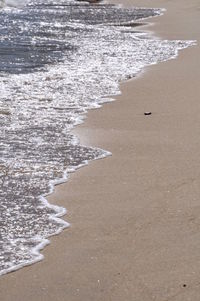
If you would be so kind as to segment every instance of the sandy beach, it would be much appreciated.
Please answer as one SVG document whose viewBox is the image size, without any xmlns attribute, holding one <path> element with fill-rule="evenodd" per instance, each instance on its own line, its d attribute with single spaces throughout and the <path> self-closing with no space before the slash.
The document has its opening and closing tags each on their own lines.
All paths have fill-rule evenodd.
<svg viewBox="0 0 200 301">
<path fill-rule="evenodd" d="M 181 51 L 178 58 L 149 67 L 140 76 L 121 85 L 122 95 L 117 97 L 115 102 L 105 104 L 101 109 L 90 111 L 84 124 L 76 128 L 75 133 L 80 137 L 81 143 L 102 148 L 112 152 L 112 156 L 102 160 L 98 160 L 72 174 L 68 182 L 56 187 L 55 193 L 49 196 L 49 201 L 67 208 L 68 212 L 65 218 L 72 226 L 51 239 L 51 244 L 42 251 L 45 257 L 43 261 L 4 276 L 0 278 L 0 300 L 5 301 L 158 301 L 200 301 L 200 295 L 200 132 L 200 61 L 199 57 L 200 33 L 200 5 L 198 0 L 123 0 L 124 5 L 147 7 L 163 7 L 167 9 L 164 15 L 150 20 L 152 24 L 148 27 L 141 27 L 136 29 L 153 31 L 156 35 L 165 39 L 197 40 L 198 45 Z M 152 116 L 144 116 L 144 111 L 152 111 Z M 113 3 L 121 3 L 120 0 L 113 0 Z"/>
</svg>

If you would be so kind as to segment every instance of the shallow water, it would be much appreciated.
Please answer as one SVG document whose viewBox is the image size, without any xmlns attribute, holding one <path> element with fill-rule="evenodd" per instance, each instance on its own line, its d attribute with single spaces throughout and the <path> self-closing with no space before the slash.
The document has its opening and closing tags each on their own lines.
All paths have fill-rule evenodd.
<svg viewBox="0 0 200 301">
<path fill-rule="evenodd" d="M 0 275 L 42 259 L 39 250 L 48 243 L 47 237 L 58 233 L 69 225 L 58 217 L 65 213 L 65 209 L 47 204 L 44 196 L 52 191 L 54 184 L 66 180 L 70 172 L 92 160 L 105 157 L 111 153 L 100 149 L 80 145 L 78 139 L 71 134 L 71 128 L 83 121 L 87 110 L 100 107 L 103 102 L 113 100 L 105 96 L 119 94 L 119 81 L 135 76 L 146 66 L 176 57 L 179 50 L 195 43 L 190 41 L 163 41 L 151 36 L 134 27 L 134 23 L 145 18 L 158 15 L 163 12 L 158 9 L 124 9 L 111 5 L 98 4 L 90 5 L 86 2 L 70 1 L 35 0 L 30 2 L 10 0 L 1 2 L 3 8 L 0 13 L 0 166 Z"/>
</svg>

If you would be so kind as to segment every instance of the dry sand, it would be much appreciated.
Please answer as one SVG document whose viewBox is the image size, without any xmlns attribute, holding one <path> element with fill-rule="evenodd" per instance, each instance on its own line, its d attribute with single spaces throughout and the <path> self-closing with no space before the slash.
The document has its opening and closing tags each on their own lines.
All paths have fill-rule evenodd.
<svg viewBox="0 0 200 301">
<path fill-rule="evenodd" d="M 112 152 L 113 156 L 103 160 L 96 161 L 72 175 L 68 183 L 57 187 L 55 193 L 49 197 L 49 201 L 68 207 L 67 221 L 71 222 L 71 228 L 51 240 L 51 245 L 44 250 L 45 260 L 39 263 L 4 276 L 0 280 L 0 301 L 167 301 L 200 300 L 200 56 L 199 46 L 182 51 L 178 58 L 149 68 L 138 78 L 121 85 L 122 93 L 115 103 L 106 104 L 101 110 L 91 111 L 86 122 L 75 131 L 80 135 L 82 143 L 101 147 Z M 154 25 L 148 29 L 155 30 L 157 35 L 171 39 L 197 39 L 200 44 L 200 7 L 199 0 L 131 0 L 123 2 L 137 6 L 164 7 L 168 9 L 164 16 L 153 19 Z M 152 111 L 152 115 L 148 117 L 143 115 L 143 111 Z"/>
</svg>

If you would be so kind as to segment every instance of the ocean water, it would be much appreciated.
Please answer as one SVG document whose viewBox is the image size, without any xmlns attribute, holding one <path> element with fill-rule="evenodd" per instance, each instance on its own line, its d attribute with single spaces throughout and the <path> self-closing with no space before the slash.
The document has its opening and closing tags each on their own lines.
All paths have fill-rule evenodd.
<svg viewBox="0 0 200 301">
<path fill-rule="evenodd" d="M 51 193 L 55 184 L 66 180 L 71 172 L 93 160 L 111 155 L 108 151 L 91 147 L 80 145 L 78 138 L 71 134 L 72 128 L 83 121 L 89 109 L 98 108 L 105 102 L 113 100 L 108 95 L 119 95 L 119 82 L 135 76 L 146 66 L 167 60 L 176 57 L 179 50 L 193 45 L 194 41 L 171 41 L 161 40 L 133 25 L 137 22 L 163 13 L 162 9 L 125 9 L 121 7 L 101 3 L 92 5 L 86 2 L 70 0 L 39 0 L 29 1 L 9 0 L 1 1 L 0 23 L 0 182 L 0 275 L 43 259 L 40 250 L 49 242 L 48 237 L 57 234 L 69 225 L 59 217 L 66 213 L 65 208 L 49 205 L 44 196 Z"/>
</svg>

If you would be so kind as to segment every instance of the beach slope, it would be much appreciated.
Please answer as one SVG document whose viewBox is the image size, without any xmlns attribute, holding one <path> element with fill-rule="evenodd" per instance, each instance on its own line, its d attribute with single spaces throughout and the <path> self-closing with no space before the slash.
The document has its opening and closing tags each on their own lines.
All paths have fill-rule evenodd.
<svg viewBox="0 0 200 301">
<path fill-rule="evenodd" d="M 59 236 L 51 238 L 51 244 L 43 252 L 45 259 L 41 262 L 7 275 L 0 278 L 0 297 L 2 301 L 149 301 L 154 300 L 199 301 L 200 297 L 200 154 L 200 61 L 199 57 L 200 33 L 200 5 L 198 0 L 144 0 L 128 0 L 122 2 L 126 5 L 149 7 L 163 7 L 168 9 L 163 16 L 152 19 L 152 26 L 140 28 L 154 31 L 157 35 L 165 39 L 197 40 L 198 45 L 181 51 L 178 58 L 148 68 L 138 77 L 121 85 L 122 95 L 117 97 L 117 102 L 105 104 L 102 109 L 89 112 L 87 120 L 75 130 L 83 144 L 96 146 L 111 151 L 113 155 L 105 159 L 92 162 L 72 175 L 67 183 L 56 187 L 55 193 L 49 197 L 49 201 L 67 207 L 68 213 L 65 218 L 72 225 Z M 145 116 L 144 111 L 151 111 L 153 115 Z"/>
</svg>

